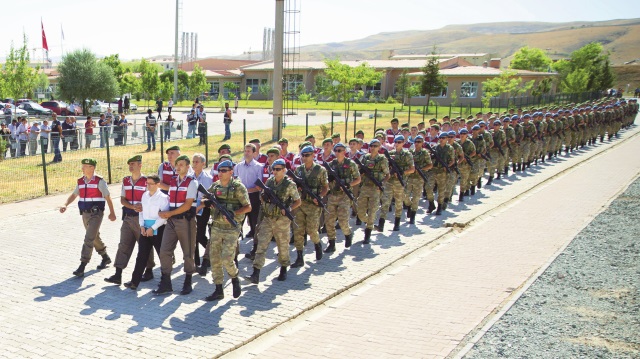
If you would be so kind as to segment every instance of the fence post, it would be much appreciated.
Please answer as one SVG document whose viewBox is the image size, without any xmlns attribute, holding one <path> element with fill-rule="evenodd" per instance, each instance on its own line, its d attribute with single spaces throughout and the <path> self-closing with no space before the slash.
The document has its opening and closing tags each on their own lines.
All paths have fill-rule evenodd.
<svg viewBox="0 0 640 359">
<path fill-rule="evenodd" d="M 346 139 L 348 132 L 348 131 L 348 112 L 346 113 L 347 115 L 345 119 L 345 128 L 344 135 Z M 333 134 L 332 132 L 331 136 Z"/>
<path fill-rule="evenodd" d="M 112 182 L 111 164 L 110 157 L 110 151 L 109 136 L 106 136 L 105 142 L 106 148 L 107 158 L 108 178 L 108 184 L 111 184 Z"/>
<path fill-rule="evenodd" d="M 373 128 L 374 132 L 374 134 L 376 129 L 377 123 L 377 107 L 374 111 L 374 124 Z"/>
<path fill-rule="evenodd" d="M 243 145 L 246 145 L 247 144 L 246 135 L 246 119 L 243 119 Z"/>
<path fill-rule="evenodd" d="M 427 109 L 427 106 L 423 106 L 422 121 L 423 122 L 425 121 L 425 117 Z"/>
<path fill-rule="evenodd" d="M 46 167 L 46 156 L 45 158 L 46 153 L 46 149 L 45 140 L 49 141 L 49 139 L 40 138 L 41 146 L 41 155 L 42 159 L 43 175 L 44 183 L 45 195 L 49 195 L 48 187 L 48 183 Z"/>
<path fill-rule="evenodd" d="M 393 114 L 392 118 L 395 118 L 396 116 L 396 109 L 394 106 L 393 110 Z"/>
<path fill-rule="evenodd" d="M 331 114 L 331 134 L 333 134 L 334 128 L 334 113 L 332 109 Z"/>
<path fill-rule="evenodd" d="M 355 138 L 355 134 L 357 130 L 356 131 L 357 123 L 357 112 L 358 111 L 354 110 L 354 135 L 353 135 Z M 348 139 L 348 137 L 346 133 L 345 134 L 345 139 Z"/>
<path fill-rule="evenodd" d="M 411 103 L 409 100 L 408 111 L 408 123 L 410 127 L 411 111 Z"/>
<path fill-rule="evenodd" d="M 309 123 L 308 122 L 309 115 L 307 112 L 305 122 L 305 136 L 308 136 L 308 127 Z"/>
<path fill-rule="evenodd" d="M 160 141 L 160 146 L 161 162 L 164 162 L 164 141 L 163 136 L 161 136 Z M 163 133 L 163 129 L 164 125 L 162 123 L 160 126 L 160 132 Z"/>
<path fill-rule="evenodd" d="M 208 135 L 208 123 L 206 122 L 204 123 L 205 127 L 204 129 L 205 133 L 205 156 L 206 160 L 205 167 L 208 167 L 209 157 Z"/>
<path fill-rule="evenodd" d="M 439 106 L 437 102 L 436 103 L 436 111 L 435 115 L 436 119 L 438 118 L 438 114 Z"/>
<path fill-rule="evenodd" d="M 449 115 L 448 113 L 449 118 L 451 118 L 452 108 L 452 104 L 450 104 L 449 107 Z"/>
</svg>

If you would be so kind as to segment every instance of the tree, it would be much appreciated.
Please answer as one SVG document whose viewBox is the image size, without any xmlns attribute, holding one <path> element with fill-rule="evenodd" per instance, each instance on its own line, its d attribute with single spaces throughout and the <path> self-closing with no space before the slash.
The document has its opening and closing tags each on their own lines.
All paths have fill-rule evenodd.
<svg viewBox="0 0 640 359">
<path fill-rule="evenodd" d="M 39 72 L 36 77 L 36 78 L 34 82 L 34 88 L 33 86 L 31 93 L 35 93 L 39 91 L 45 92 L 48 88 L 50 84 L 50 82 L 47 75 L 43 72 Z M 29 96 L 31 98 L 36 96 Z"/>
<path fill-rule="evenodd" d="M 153 66 L 143 59 L 139 66 L 141 90 L 144 96 L 144 99 L 147 100 L 147 107 L 150 99 L 156 99 L 157 96 L 160 89 L 160 82 L 158 74 L 157 67 Z"/>
<path fill-rule="evenodd" d="M 342 63 L 337 59 L 324 59 L 326 67 L 324 71 L 327 78 L 340 94 L 344 104 L 345 114 L 345 119 L 348 119 L 349 107 L 349 101 L 355 91 L 361 90 L 362 86 L 371 86 L 377 83 L 382 78 L 383 74 L 377 71 L 366 62 L 354 67 Z"/>
<path fill-rule="evenodd" d="M 194 68 L 189 78 L 189 94 L 190 98 L 195 98 L 200 96 L 211 87 L 207 82 L 205 74 L 201 67 L 197 64 L 195 64 Z"/>
<path fill-rule="evenodd" d="M 588 89 L 589 79 L 589 71 L 585 69 L 576 69 L 576 70 L 568 74 L 562 83 L 563 90 L 570 93 L 580 93 L 585 91 Z"/>
<path fill-rule="evenodd" d="M 267 100 L 271 91 L 271 87 L 265 82 L 263 83 L 261 83 L 258 88 L 259 93 Z"/>
<path fill-rule="evenodd" d="M 541 96 L 545 94 L 547 94 L 551 91 L 553 80 L 550 78 L 543 78 L 538 84 L 532 91 L 532 95 L 535 96 Z"/>
<path fill-rule="evenodd" d="M 332 101 L 338 101 L 339 97 L 339 93 L 336 87 L 332 85 L 332 81 L 327 78 L 326 76 L 322 75 L 317 75 L 314 80 L 314 91 L 316 98 L 316 103 L 317 105 L 321 97 L 329 98 Z"/>
<path fill-rule="evenodd" d="M 600 70 L 597 80 L 596 90 L 602 91 L 613 87 L 615 80 L 615 74 L 612 69 L 610 65 L 610 60 L 607 56 Z"/>
<path fill-rule="evenodd" d="M 189 97 L 188 93 L 189 83 L 189 76 L 184 70 L 178 69 L 178 97 L 175 101 L 181 101 Z M 173 82 L 174 70 L 166 70 L 159 75 L 161 82 L 170 81 L 173 87 Z M 173 95 L 173 91 L 171 95 Z"/>
<path fill-rule="evenodd" d="M 125 94 L 130 93 L 128 94 L 136 95 L 139 99 L 141 91 L 141 83 L 140 79 L 131 73 L 125 73 L 120 81 L 120 90 Z"/>
<path fill-rule="evenodd" d="M 423 72 L 420 83 L 420 94 L 427 97 L 427 104 L 430 104 L 430 96 L 440 96 L 443 90 L 447 86 L 443 76 L 439 75 L 439 62 L 436 53 L 435 46 L 432 51 L 431 56 L 422 70 Z"/>
<path fill-rule="evenodd" d="M 98 61 L 95 55 L 87 49 L 83 49 L 74 51 L 65 55 L 58 66 L 58 70 L 60 74 L 58 80 L 58 89 L 59 97 L 72 101 L 76 99 L 82 101 L 83 113 L 87 114 L 87 103 L 84 99 L 107 99 L 115 97 L 118 92 L 118 85 L 112 69 L 106 64 Z"/>
<path fill-rule="evenodd" d="M 10 51 L 6 59 L 3 72 L 3 84 L 4 94 L 16 99 L 27 96 L 33 89 L 35 85 L 39 68 L 34 69 L 29 66 L 30 62 L 29 52 L 27 48 L 27 40 L 26 35 L 23 35 L 23 44 L 20 48 L 16 49 L 11 45 Z"/>
<path fill-rule="evenodd" d="M 410 87 L 409 80 L 407 73 L 407 70 L 405 69 L 398 78 L 396 82 L 396 98 L 400 103 L 401 101 L 402 107 L 400 108 L 403 108 L 405 101 L 407 90 Z"/>
<path fill-rule="evenodd" d="M 236 95 L 236 90 L 237 90 L 239 86 L 234 82 L 224 82 L 223 88 L 227 90 L 229 100 L 230 99 L 235 99 Z"/>
<path fill-rule="evenodd" d="M 524 83 L 521 77 L 517 77 L 517 72 L 510 69 L 504 71 L 498 76 L 491 79 L 487 80 L 482 83 L 483 89 L 483 96 L 482 103 L 488 108 L 492 97 L 505 97 L 509 102 L 512 97 L 526 93 L 532 89 L 535 82 L 534 80 Z"/>
<path fill-rule="evenodd" d="M 516 69 L 535 71 L 548 71 L 552 62 L 551 58 L 546 55 L 544 51 L 538 48 L 531 48 L 526 46 L 521 48 L 515 53 L 510 65 L 511 68 Z"/>
<path fill-rule="evenodd" d="M 124 74 L 129 71 L 122 65 L 118 54 L 114 54 L 106 57 L 100 61 L 104 63 L 112 69 L 117 81 L 119 85 L 121 85 L 121 81 Z"/>
<path fill-rule="evenodd" d="M 559 61 L 552 65 L 554 70 L 558 72 L 558 80 L 561 90 L 567 92 L 573 92 L 579 89 L 583 89 L 579 92 L 586 91 L 597 91 L 607 89 L 613 84 L 614 78 L 610 68 L 609 59 L 609 54 L 604 52 L 601 43 L 590 43 L 571 53 L 569 61 Z M 586 73 L 586 84 L 584 83 Z"/>
</svg>

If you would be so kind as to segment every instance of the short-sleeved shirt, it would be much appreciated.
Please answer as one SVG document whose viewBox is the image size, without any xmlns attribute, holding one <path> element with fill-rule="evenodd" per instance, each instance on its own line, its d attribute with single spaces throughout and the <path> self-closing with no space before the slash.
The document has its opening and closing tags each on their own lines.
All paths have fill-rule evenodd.
<svg viewBox="0 0 640 359">
<path fill-rule="evenodd" d="M 263 165 L 254 160 L 248 163 L 244 159 L 243 161 L 235 165 L 234 172 L 246 188 L 249 189 L 256 187 L 255 181 L 262 178 L 262 173 Z"/>
<path fill-rule="evenodd" d="M 101 179 L 98 183 L 98 188 L 104 197 L 106 197 L 110 195 L 110 194 L 106 181 L 103 180 L 105 179 Z M 80 194 L 79 191 L 79 185 L 76 185 L 75 190 L 74 188 L 73 194 L 77 196 Z M 85 182 L 86 183 L 90 182 L 93 178 L 92 176 L 88 181 L 86 177 L 83 177 Z"/>
<path fill-rule="evenodd" d="M 49 132 L 46 132 L 51 130 L 51 127 L 47 125 L 42 125 L 40 126 L 41 134 L 41 138 L 49 138 Z"/>
</svg>

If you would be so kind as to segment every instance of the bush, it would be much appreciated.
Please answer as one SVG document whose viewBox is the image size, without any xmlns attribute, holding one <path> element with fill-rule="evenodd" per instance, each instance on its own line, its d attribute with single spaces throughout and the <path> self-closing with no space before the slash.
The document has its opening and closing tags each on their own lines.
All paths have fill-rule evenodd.
<svg viewBox="0 0 640 359">
<path fill-rule="evenodd" d="M 394 104 L 398 102 L 391 96 L 389 96 L 385 102 L 385 103 L 390 104 Z"/>
<path fill-rule="evenodd" d="M 308 102 L 311 98 L 311 95 L 307 93 L 302 93 L 298 95 L 298 99 L 299 101 L 304 103 Z"/>
<path fill-rule="evenodd" d="M 7 143 L 4 139 L 0 138 L 0 161 L 4 160 L 4 154 L 6 153 L 7 147 Z"/>
<path fill-rule="evenodd" d="M 320 128 L 322 135 L 322 139 L 328 138 L 330 133 L 330 127 L 324 124 L 322 124 L 321 123 Z"/>
</svg>

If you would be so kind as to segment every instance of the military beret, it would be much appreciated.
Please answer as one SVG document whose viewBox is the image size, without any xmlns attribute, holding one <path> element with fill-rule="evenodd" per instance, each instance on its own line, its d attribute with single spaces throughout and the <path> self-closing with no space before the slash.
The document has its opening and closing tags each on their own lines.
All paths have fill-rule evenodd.
<svg viewBox="0 0 640 359">
<path fill-rule="evenodd" d="M 128 159 L 127 163 L 136 162 L 142 162 L 142 155 L 136 155 Z"/>
<path fill-rule="evenodd" d="M 311 142 L 307 141 L 303 142 L 299 144 L 299 149 L 301 149 L 307 146 L 312 146 Z"/>
<path fill-rule="evenodd" d="M 479 112 L 475 114 L 477 115 L 475 116 L 480 116 L 484 113 L 481 112 Z"/>
<path fill-rule="evenodd" d="M 187 155 L 182 155 L 178 157 L 177 157 L 175 161 L 174 165 L 178 163 L 178 162 L 183 160 L 187 162 L 187 164 L 190 164 L 191 161 Z"/>
<path fill-rule="evenodd" d="M 342 143 L 340 142 L 338 143 L 333 146 L 333 147 L 334 152 L 336 148 L 341 147 L 346 149 L 346 146 Z"/>
<path fill-rule="evenodd" d="M 436 124 L 432 125 L 431 124 L 431 128 L 432 128 L 438 131 L 440 130 L 440 126 Z"/>
<path fill-rule="evenodd" d="M 493 123 L 494 126 L 499 125 L 501 125 L 502 124 L 500 120 L 495 120 Z"/>
<path fill-rule="evenodd" d="M 310 139 L 315 139 L 314 135 L 312 134 L 307 135 L 304 139 L 306 141 L 308 141 Z"/>
<path fill-rule="evenodd" d="M 354 142 L 358 142 L 359 139 L 357 138 L 352 138 L 347 142 L 349 143 Z"/>
<path fill-rule="evenodd" d="M 529 119 L 532 117 L 528 114 L 526 114 L 522 116 L 522 119 Z"/>
<path fill-rule="evenodd" d="M 341 136 L 340 133 L 335 133 L 331 135 L 331 139 L 338 138 L 342 137 Z"/>
<path fill-rule="evenodd" d="M 287 144 L 289 143 L 288 139 L 283 137 L 283 139 L 282 137 L 279 141 L 278 139 L 278 143 L 287 143 Z"/>
<path fill-rule="evenodd" d="M 308 146 L 303 147 L 300 152 L 301 154 L 308 153 L 312 153 L 314 152 L 314 148 L 310 145 L 306 145 Z"/>
<path fill-rule="evenodd" d="M 456 136 L 456 132 L 454 131 L 448 131 L 447 133 L 448 137 L 454 137 Z"/>
<path fill-rule="evenodd" d="M 480 126 L 479 125 L 475 125 L 472 127 L 472 131 L 475 131 L 480 129 Z"/>
<path fill-rule="evenodd" d="M 369 143 L 370 147 L 371 146 L 375 144 L 378 144 L 379 146 L 380 142 L 380 141 L 376 139 L 372 139 Z"/>
<path fill-rule="evenodd" d="M 223 159 L 233 160 L 232 159 L 232 157 L 228 154 L 223 154 L 225 155 L 221 155 L 218 160 L 219 162 L 223 161 Z"/>
<path fill-rule="evenodd" d="M 402 126 L 401 131 L 405 131 L 410 132 L 410 128 L 408 127 L 403 127 Z"/>
<path fill-rule="evenodd" d="M 511 117 L 511 120 L 516 121 L 514 120 L 518 120 L 519 116 L 517 115 L 515 115 Z"/>
<path fill-rule="evenodd" d="M 166 149 L 165 152 L 166 153 L 168 154 L 168 152 L 173 150 L 180 151 L 180 147 L 176 145 L 175 145 L 173 146 L 172 146 Z"/>
<path fill-rule="evenodd" d="M 418 134 L 424 136 L 422 137 L 426 136 L 426 132 L 425 130 L 422 130 L 418 131 Z"/>
<path fill-rule="evenodd" d="M 395 122 L 399 122 L 398 118 L 394 118 L 390 121 L 391 123 Z"/>
<path fill-rule="evenodd" d="M 552 115 L 552 113 L 547 112 L 546 114 L 545 112 L 545 117 L 551 117 Z"/>
<path fill-rule="evenodd" d="M 400 127 L 402 128 L 407 127 L 409 127 L 409 123 L 403 123 Z"/>
<path fill-rule="evenodd" d="M 259 144 L 261 143 L 259 139 L 255 138 L 249 141 L 249 143 L 251 143 L 255 144 L 255 143 Z"/>
<path fill-rule="evenodd" d="M 326 138 L 322 141 L 322 145 L 324 145 L 326 143 L 333 143 L 332 139 L 330 138 Z"/>
<path fill-rule="evenodd" d="M 284 159 L 278 159 L 274 161 L 271 166 L 272 169 L 279 165 L 285 167 L 286 167 L 286 163 Z"/>
<path fill-rule="evenodd" d="M 273 148 L 268 149 L 266 152 L 267 155 L 273 153 L 279 156 L 280 154 L 280 150 L 277 148 L 273 147 Z"/>
<path fill-rule="evenodd" d="M 480 126 L 486 126 L 486 123 L 483 121 L 481 121 L 477 124 Z"/>
<path fill-rule="evenodd" d="M 465 128 L 464 128 L 459 131 L 460 135 L 467 135 L 469 133 L 467 129 Z"/>
<path fill-rule="evenodd" d="M 224 144 L 220 146 L 218 150 L 218 153 L 225 149 L 230 151 L 231 149 L 230 145 L 226 144 Z"/>
<path fill-rule="evenodd" d="M 97 165 L 97 161 L 95 159 L 91 158 L 85 158 L 81 160 L 81 163 L 84 164 L 90 165 L 95 167 Z"/>
<path fill-rule="evenodd" d="M 444 139 L 448 138 L 448 134 L 447 132 L 443 132 L 439 135 L 439 139 Z"/>
<path fill-rule="evenodd" d="M 358 130 L 355 134 L 355 135 L 359 135 L 360 134 L 364 136 L 364 131 L 362 130 Z"/>
<path fill-rule="evenodd" d="M 553 113 L 552 118 L 557 118 L 558 116 L 558 114 L 554 114 Z"/>
<path fill-rule="evenodd" d="M 507 117 L 503 119 L 503 122 L 511 122 L 511 118 Z"/>
<path fill-rule="evenodd" d="M 403 141 L 405 140 L 404 136 L 400 135 L 396 135 L 394 138 L 394 142 L 399 141 Z"/>
<path fill-rule="evenodd" d="M 423 125 L 424 127 L 425 123 L 426 122 L 422 121 L 417 124 L 419 125 Z"/>
<path fill-rule="evenodd" d="M 424 141 L 424 137 L 422 135 L 418 135 L 414 138 L 414 142 L 419 141 L 417 140 Z"/>
<path fill-rule="evenodd" d="M 385 130 L 384 128 L 378 128 L 373 132 L 375 133 L 379 132 L 383 132 L 384 134 Z"/>
<path fill-rule="evenodd" d="M 385 133 L 381 132 L 377 132 L 374 137 L 380 137 L 384 138 L 386 136 Z"/>
<path fill-rule="evenodd" d="M 232 161 L 230 160 L 224 160 L 218 164 L 218 169 L 225 167 L 232 168 L 233 168 L 234 165 Z"/>
</svg>

